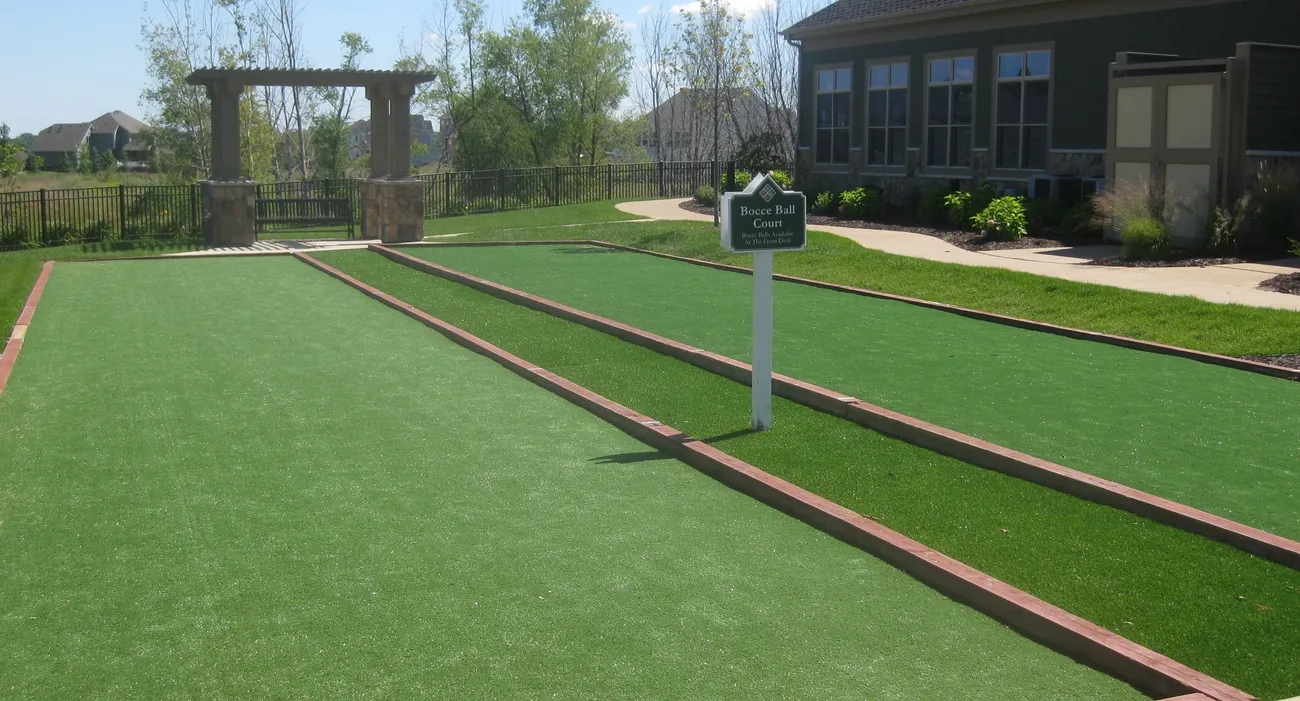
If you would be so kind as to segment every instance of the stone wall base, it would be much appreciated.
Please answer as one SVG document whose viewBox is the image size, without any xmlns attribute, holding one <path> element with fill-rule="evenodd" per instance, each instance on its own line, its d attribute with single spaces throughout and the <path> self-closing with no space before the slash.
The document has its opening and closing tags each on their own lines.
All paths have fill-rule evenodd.
<svg viewBox="0 0 1300 701">
<path fill-rule="evenodd" d="M 202 231 L 205 244 L 215 247 L 226 247 L 230 246 L 245 247 L 255 244 L 256 194 L 256 183 L 249 181 L 232 182 L 214 181 L 204 181 L 199 184 L 202 207 Z"/>
<path fill-rule="evenodd" d="M 413 180 L 364 180 L 360 185 L 362 238 L 379 240 L 384 243 L 397 243 L 421 241 L 424 236 L 424 183 Z"/>
</svg>

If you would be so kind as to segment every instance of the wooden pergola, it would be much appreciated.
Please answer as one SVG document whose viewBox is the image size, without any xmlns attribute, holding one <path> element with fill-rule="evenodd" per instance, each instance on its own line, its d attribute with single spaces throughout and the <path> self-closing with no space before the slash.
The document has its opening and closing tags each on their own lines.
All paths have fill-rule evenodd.
<svg viewBox="0 0 1300 701">
<path fill-rule="evenodd" d="M 239 97 L 247 86 L 322 87 L 363 87 L 370 104 L 371 179 L 401 179 L 410 176 L 410 104 L 417 85 L 434 80 L 435 76 L 431 73 L 371 70 L 237 68 L 233 69 L 203 68 L 194 71 L 185 79 L 188 84 L 204 86 L 211 101 L 212 119 L 212 153 L 211 180 L 216 181 L 240 180 L 240 126 Z"/>
</svg>

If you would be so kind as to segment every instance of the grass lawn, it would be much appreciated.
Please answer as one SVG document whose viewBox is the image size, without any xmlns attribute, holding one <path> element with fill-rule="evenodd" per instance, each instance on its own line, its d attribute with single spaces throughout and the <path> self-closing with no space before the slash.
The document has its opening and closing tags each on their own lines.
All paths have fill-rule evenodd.
<svg viewBox="0 0 1300 701">
<path fill-rule="evenodd" d="M 845 238 L 810 230 L 806 251 L 775 254 L 775 272 L 951 304 L 1066 326 L 1126 336 L 1227 355 L 1275 355 L 1300 353 L 1300 312 L 1216 304 L 1196 299 L 1131 291 L 1113 287 L 1074 282 L 1013 271 L 949 264 L 895 255 L 867 249 Z M 719 234 L 708 223 L 679 221 L 624 225 L 616 224 L 531 231 L 483 231 L 457 240 L 514 240 L 597 239 L 657 251 L 749 267 L 749 255 L 727 253 L 719 246 Z"/>
<path fill-rule="evenodd" d="M 1257 558 L 1226 545 L 1001 474 L 953 460 L 788 401 L 774 401 L 775 429 L 761 434 L 749 433 L 749 388 L 681 362 L 600 333 L 401 266 L 367 251 L 319 254 L 318 258 L 529 360 L 852 509 L 1044 599 L 1263 698 L 1284 698 L 1300 691 L 1300 573 Z M 614 260 L 614 256 L 592 255 L 578 257 Z"/>
<path fill-rule="evenodd" d="M 43 261 L 87 257 L 101 257 L 105 258 L 139 256 L 199 249 L 204 247 L 199 241 L 134 241 L 128 242 L 75 245 L 4 252 L 0 252 L 0 348 L 10 332 L 41 270 Z"/>
<path fill-rule="evenodd" d="M 778 281 L 774 294 L 774 369 L 901 412 L 1289 537 L 1300 540 L 1300 440 L 1294 425 L 1300 413 L 1300 383 L 1173 357 L 1020 329 L 895 302 Z M 517 247 L 411 248 L 407 252 L 744 361 L 750 358 L 751 277 L 603 247 Z"/>
<path fill-rule="evenodd" d="M 549 230 L 554 238 L 569 238 L 584 229 L 567 228 L 566 225 L 577 225 L 636 220 L 642 218 L 615 209 L 615 201 L 596 202 L 493 213 L 425 219 L 425 236 L 485 232 L 502 232 L 525 228 L 548 227 L 559 227 Z"/>
<path fill-rule="evenodd" d="M 654 452 L 582 410 L 294 260 L 258 259 L 66 264 L 56 267 L 0 410 L 0 686 L 13 698 L 467 698 L 823 699 L 856 697 L 1015 700 L 1139 699 L 1136 691 L 1033 643 L 876 560 Z"/>
</svg>

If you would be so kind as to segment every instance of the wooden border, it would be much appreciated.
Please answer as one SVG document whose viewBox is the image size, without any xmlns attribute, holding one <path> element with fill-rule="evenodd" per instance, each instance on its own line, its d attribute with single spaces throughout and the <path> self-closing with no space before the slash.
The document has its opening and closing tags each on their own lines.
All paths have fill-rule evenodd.
<svg viewBox="0 0 1300 701">
<path fill-rule="evenodd" d="M 45 261 L 38 277 L 8 338 L 3 351 L 0 355 L 0 393 L 2 393 L 14 368 L 24 342 L 25 337 L 54 266 L 55 261 Z"/>
<path fill-rule="evenodd" d="M 1077 659 L 1159 698 L 1200 692 L 1213 701 L 1254 701 L 1252 696 L 1017 589 L 889 529 L 850 510 L 760 470 L 682 432 L 614 402 L 447 323 L 305 254 L 293 253 L 295 257 L 441 333 L 454 342 L 491 359 L 532 382 L 584 408 L 632 436 L 684 462 L 727 485 L 779 509 L 835 537 L 875 555 L 940 592 L 970 606 L 1011 627 L 1027 637 Z"/>
<path fill-rule="evenodd" d="M 998 471 L 1095 502 L 1120 509 L 1225 543 L 1295 569 L 1300 569 L 1300 543 L 1293 540 L 1160 497 L 865 402 L 854 397 L 779 374 L 773 374 L 773 393 L 782 397 L 934 451 L 988 469 Z M 751 365 L 624 324 L 427 261 L 375 243 L 369 248 L 393 261 L 502 299 L 580 324 L 686 362 L 744 384 L 750 384 Z"/>
<path fill-rule="evenodd" d="M 1081 340 L 1098 342 L 1130 349 L 1174 356 L 1210 364 L 1296 381 L 1300 381 L 1300 371 L 1280 366 L 1121 336 L 1078 329 L 946 304 L 821 281 L 775 273 L 773 279 L 851 294 L 905 303 L 976 319 Z M 436 242 L 414 242 L 390 247 L 448 247 L 482 245 L 589 245 L 648 255 L 710 268 L 749 275 L 753 272 L 748 268 L 659 252 L 596 240 L 570 240 L 564 241 Z M 1104 285 L 1102 283 L 1080 283 Z"/>
</svg>

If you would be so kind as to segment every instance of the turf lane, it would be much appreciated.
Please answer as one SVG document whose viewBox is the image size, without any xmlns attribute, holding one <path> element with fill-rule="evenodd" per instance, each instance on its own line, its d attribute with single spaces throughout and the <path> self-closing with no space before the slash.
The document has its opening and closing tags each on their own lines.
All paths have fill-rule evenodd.
<svg viewBox="0 0 1300 701">
<path fill-rule="evenodd" d="M 1295 430 L 1295 417 L 1300 416 L 1300 383 L 1176 358 L 1015 328 L 894 302 L 779 282 L 775 283 L 775 370 L 959 431 L 1294 539 L 1300 539 L 1300 435 Z M 589 247 L 528 246 L 483 248 L 412 248 L 408 253 L 747 362 L 750 354 L 750 277 L 634 253 Z"/>
<path fill-rule="evenodd" d="M 579 325 L 524 308 L 411 269 L 365 251 L 319 254 L 319 259 L 546 368 L 628 406 L 710 442 L 725 451 L 850 508 L 979 569 L 1193 667 L 1266 698 L 1284 698 L 1300 693 L 1300 600 L 1300 573 L 1213 541 L 1124 512 L 942 456 L 779 398 L 774 401 L 775 429 L 759 435 L 749 433 L 749 388 L 695 367 Z"/>
<path fill-rule="evenodd" d="M 60 264 L 54 271 L 0 412 L 0 697 L 49 699 L 128 698 L 820 698 L 1132 699 L 1134 690 L 1026 640 L 881 563 L 658 454 L 579 409 L 295 260 L 267 258 Z"/>
</svg>

